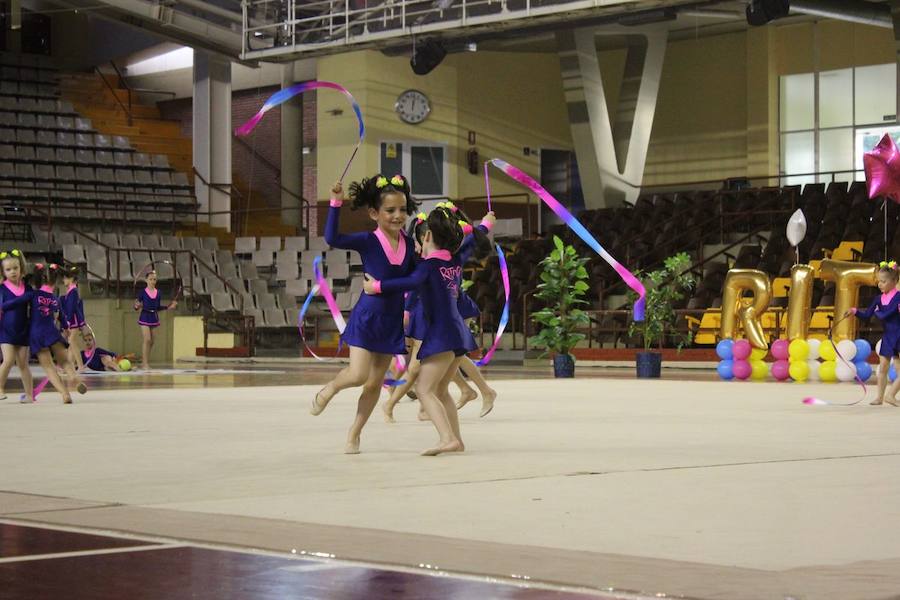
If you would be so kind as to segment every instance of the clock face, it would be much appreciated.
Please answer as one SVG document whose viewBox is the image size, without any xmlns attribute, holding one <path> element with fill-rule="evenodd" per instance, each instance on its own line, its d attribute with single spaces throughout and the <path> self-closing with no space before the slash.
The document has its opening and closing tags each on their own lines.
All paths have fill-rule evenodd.
<svg viewBox="0 0 900 600">
<path fill-rule="evenodd" d="M 399 116 L 405 123 L 416 124 L 423 122 L 428 116 L 431 110 L 430 101 L 422 92 L 415 90 L 407 90 L 400 94 L 395 104 L 395 110 Z"/>
</svg>

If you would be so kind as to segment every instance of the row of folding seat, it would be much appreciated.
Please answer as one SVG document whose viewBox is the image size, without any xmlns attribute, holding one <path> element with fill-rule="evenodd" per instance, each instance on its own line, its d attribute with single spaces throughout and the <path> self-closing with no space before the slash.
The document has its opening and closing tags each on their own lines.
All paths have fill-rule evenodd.
<svg viewBox="0 0 900 600">
<path fill-rule="evenodd" d="M 104 134 L 72 131 L 57 131 L 37 129 L 11 128 L 0 128 L 0 143 L 11 144 L 94 149 L 101 150 L 107 150 L 114 149 L 126 151 L 133 151 L 129 141 L 125 136 L 109 136 Z"/>
<path fill-rule="evenodd" d="M 92 121 L 88 118 L 66 115 L 47 114 L 28 112 L 0 112 L 0 126 L 12 128 L 27 128 L 49 130 L 72 130 L 88 132 L 94 132 Z"/>
<path fill-rule="evenodd" d="M 0 144 L 0 161 L 47 163 L 53 164 L 110 167 L 134 167 L 144 169 L 154 169 L 171 170 L 167 155 L 157 154 L 151 155 L 146 153 L 134 152 L 127 150 L 90 150 L 83 148 L 74 149 L 69 148 L 6 144 Z"/>
<path fill-rule="evenodd" d="M 0 68 L 0 79 L 9 81 L 30 82 L 37 83 L 58 84 L 59 74 L 56 70 L 41 69 L 30 66 L 16 66 L 2 65 Z"/>
<path fill-rule="evenodd" d="M 38 98 L 52 98 L 59 95 L 59 90 L 58 85 L 46 83 L 19 82 L 13 81 L 0 81 L 0 94 L 15 96 L 28 96 Z"/>
<path fill-rule="evenodd" d="M 282 238 L 277 236 L 259 237 L 237 237 L 235 240 L 235 254 L 244 255 L 250 255 L 256 250 L 276 252 L 282 250 L 299 252 L 305 250 L 317 250 L 324 251 L 329 249 L 329 245 L 325 241 L 323 237 L 315 236 L 310 237 L 307 245 L 306 237 L 296 236 L 283 237 L 283 247 L 282 244 Z"/>
<path fill-rule="evenodd" d="M 189 189 L 190 185 L 186 175 L 180 172 L 159 170 L 154 171 L 130 168 L 118 169 L 85 167 L 59 166 L 43 164 L 0 162 L 0 180 L 60 181 L 84 184 L 103 184 L 119 186 L 148 187 Z"/>
<path fill-rule="evenodd" d="M 62 99 L 44 98 L 32 98 L 8 96 L 0 95 L 0 111 L 17 113 L 21 112 L 50 114 L 55 115 L 74 116 L 78 115 L 71 102 Z"/>
<path fill-rule="evenodd" d="M 54 58 L 50 56 L 38 54 L 6 51 L 0 51 L 0 65 L 15 66 L 26 66 L 38 69 L 57 71 L 58 69 L 57 64 Z"/>
</svg>

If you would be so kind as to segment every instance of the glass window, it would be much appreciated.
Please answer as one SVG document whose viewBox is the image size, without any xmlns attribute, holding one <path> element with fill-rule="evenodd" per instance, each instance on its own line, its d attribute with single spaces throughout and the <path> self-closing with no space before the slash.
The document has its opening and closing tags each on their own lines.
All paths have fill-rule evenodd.
<svg viewBox="0 0 900 600">
<path fill-rule="evenodd" d="M 788 133 L 782 135 L 781 154 L 782 171 L 786 174 L 801 173 L 811 173 L 815 171 L 815 136 L 813 131 L 808 132 Z M 802 176 L 798 177 L 789 177 L 784 180 L 784 185 L 792 185 L 803 184 L 816 181 L 814 176 Z"/>
<path fill-rule="evenodd" d="M 414 195 L 424 195 L 439 196 L 444 195 L 444 148 L 440 146 L 420 146 L 412 145 L 410 149 L 411 157 L 410 183 Z"/>
<path fill-rule="evenodd" d="M 896 122 L 896 68 L 896 63 L 863 67 L 856 67 L 855 72 L 855 123 L 859 125 L 887 122 Z"/>
<path fill-rule="evenodd" d="M 824 128 L 830 127 L 849 126 L 853 124 L 853 74 L 852 69 L 833 70 L 819 73 L 819 127 Z"/>
<path fill-rule="evenodd" d="M 896 144 L 900 142 L 900 126 L 891 126 L 893 127 L 870 128 L 861 128 L 856 130 L 855 139 L 856 152 L 855 155 L 855 169 L 863 169 L 863 155 L 873 149 L 883 137 L 885 133 L 890 133 Z"/>
<path fill-rule="evenodd" d="M 798 130 L 814 128 L 814 77 L 813 73 L 783 76 L 780 80 L 780 104 L 781 132 Z"/>
<path fill-rule="evenodd" d="M 854 141 L 853 128 L 847 128 L 824 130 L 819 132 L 819 166 L 818 171 L 822 172 L 837 171 L 849 171 L 853 169 L 853 153 Z M 837 173 L 834 177 L 834 181 L 853 181 L 853 173 Z M 831 175 L 821 175 L 819 181 L 828 182 L 832 180 Z"/>
</svg>

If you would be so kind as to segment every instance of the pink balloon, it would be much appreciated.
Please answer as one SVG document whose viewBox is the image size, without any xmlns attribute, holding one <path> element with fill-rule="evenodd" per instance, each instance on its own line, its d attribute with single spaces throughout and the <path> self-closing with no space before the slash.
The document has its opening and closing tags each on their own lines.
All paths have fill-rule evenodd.
<svg viewBox="0 0 900 600">
<path fill-rule="evenodd" d="M 752 349 L 750 342 L 744 339 L 734 341 L 732 348 L 733 358 L 736 360 L 745 360 L 750 356 Z M 737 373 L 735 373 L 736 377 Z"/>
<path fill-rule="evenodd" d="M 771 372 L 774 378 L 779 381 L 783 381 L 789 379 L 789 362 L 786 360 L 778 360 L 772 364 Z"/>
<path fill-rule="evenodd" d="M 863 159 L 869 197 L 885 196 L 891 198 L 896 202 L 900 202 L 900 151 L 889 134 L 885 134 L 881 140 L 871 151 L 864 154 Z"/>
<path fill-rule="evenodd" d="M 789 360 L 789 341 L 785 339 L 779 339 L 774 341 L 771 347 L 771 352 L 776 361 Z"/>
<path fill-rule="evenodd" d="M 745 380 L 751 376 L 752 368 L 748 360 L 741 359 L 739 360 L 734 360 L 733 367 L 733 375 L 738 379 Z M 747 342 L 748 347 L 749 349 L 749 342 Z M 735 342 L 735 346 L 737 346 L 737 342 Z M 745 339 L 740 341 L 746 341 Z"/>
</svg>

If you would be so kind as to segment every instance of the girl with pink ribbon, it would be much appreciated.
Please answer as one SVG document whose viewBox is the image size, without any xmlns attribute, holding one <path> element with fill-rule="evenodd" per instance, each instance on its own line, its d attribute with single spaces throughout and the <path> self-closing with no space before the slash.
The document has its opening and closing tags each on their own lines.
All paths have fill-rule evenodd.
<svg viewBox="0 0 900 600">
<path fill-rule="evenodd" d="M 877 274 L 877 285 L 881 294 L 876 297 L 868 308 L 863 311 L 852 307 L 844 316 L 853 315 L 866 320 L 874 316 L 882 320 L 884 330 L 879 352 L 880 367 L 877 375 L 878 396 L 869 404 L 874 405 L 888 404 L 898 406 L 895 397 L 900 389 L 900 378 L 897 379 L 885 393 L 887 385 L 887 376 L 891 360 L 896 360 L 900 354 L 900 304 L 900 293 L 897 289 L 900 272 L 895 261 L 881 262 Z"/>
<path fill-rule="evenodd" d="M 478 346 L 459 313 L 457 305 L 462 269 L 458 251 L 470 225 L 460 220 L 452 203 L 439 203 L 423 222 L 425 228 L 421 243 L 422 260 L 410 276 L 381 281 L 367 272 L 364 287 L 366 294 L 376 296 L 414 290 L 418 291 L 425 323 L 423 339 L 416 352 L 416 357 L 420 362 L 416 391 L 418 398 L 439 434 L 439 444 L 422 452 L 427 457 L 449 452 L 460 452 L 464 450 L 456 408 L 449 393 L 449 384 L 463 357 Z M 484 220 L 492 223 L 493 215 L 489 213 Z"/>
<path fill-rule="evenodd" d="M 24 403 L 30 403 L 34 401 L 33 377 L 28 366 L 29 354 L 29 329 L 30 323 L 27 303 L 2 311 L 0 318 L 0 351 L 2 351 L 2 364 L 0 364 L 0 401 L 7 397 L 4 392 L 10 370 L 14 364 L 18 364 L 25 392 L 20 400 Z M 24 281 L 26 266 L 24 254 L 18 248 L 13 250 L 0 252 L 0 267 L 2 267 L 3 282 L 0 286 L 0 304 L 22 296 L 27 292 Z"/>
<path fill-rule="evenodd" d="M 350 363 L 312 399 L 311 414 L 320 415 L 334 395 L 346 388 L 362 386 L 355 419 L 348 434 L 345 453 L 352 454 L 359 453 L 361 431 L 378 401 L 381 386 L 393 355 L 406 354 L 403 332 L 403 297 L 401 291 L 377 296 L 362 295 L 352 310 L 342 335 L 342 341 L 349 346 Z M 414 248 L 404 231 L 408 215 L 413 214 L 416 206 L 407 181 L 402 175 L 386 176 L 379 174 L 349 186 L 353 209 L 364 208 L 377 226 L 374 232 L 339 234 L 340 211 L 343 201 L 343 191 L 340 181 L 334 184 L 325 230 L 325 241 L 334 248 L 359 252 L 365 272 L 387 281 L 408 275 L 414 269 Z"/>
<path fill-rule="evenodd" d="M 390 397 L 383 406 L 385 422 L 394 423 L 393 410 L 403 396 L 411 391 L 418 377 L 420 364 L 417 355 L 426 331 L 427 323 L 417 289 L 407 292 L 405 308 L 409 318 L 406 323 L 406 333 L 412 347 L 410 362 L 404 378 L 406 382 L 393 388 Z M 438 205 L 450 208 L 457 216 L 465 234 L 464 239 L 457 252 L 460 265 L 465 265 L 473 254 L 482 259 L 491 249 L 487 235 L 493 227 L 495 219 L 493 213 L 489 213 L 478 227 L 472 227 L 469 217 L 451 202 L 445 202 Z M 481 416 L 486 416 L 491 410 L 497 393 L 490 388 L 478 369 L 468 357 L 463 357 L 459 366 L 473 381 L 482 393 L 483 401 Z M 421 245 L 426 226 L 427 215 L 420 212 L 412 223 L 408 233 L 415 243 L 417 254 L 421 254 Z M 479 309 L 460 287 L 457 302 L 457 307 L 463 321 L 478 316 Z M 453 372 L 453 381 L 460 388 L 461 396 L 457 404 L 457 410 L 478 396 L 460 375 L 458 369 Z M 421 421 L 430 419 L 421 404 L 418 417 Z"/>
</svg>

